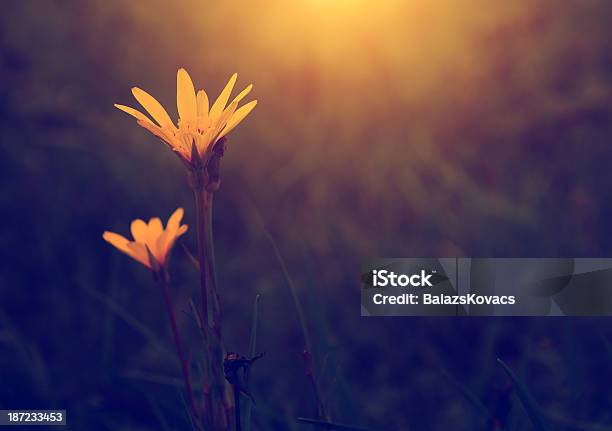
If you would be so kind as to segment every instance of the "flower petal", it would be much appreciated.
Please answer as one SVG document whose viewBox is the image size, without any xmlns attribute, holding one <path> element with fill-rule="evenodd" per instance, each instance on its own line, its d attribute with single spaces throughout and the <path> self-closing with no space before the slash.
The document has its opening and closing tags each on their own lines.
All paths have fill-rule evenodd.
<svg viewBox="0 0 612 431">
<path fill-rule="evenodd" d="M 242 106 L 241 108 L 237 109 L 221 133 L 220 132 L 219 138 L 223 137 L 231 131 L 253 110 L 257 103 L 257 99 Z"/>
<path fill-rule="evenodd" d="M 183 225 L 172 235 L 171 232 L 167 231 L 161 236 L 159 242 L 158 240 L 158 245 L 163 252 L 163 258 L 165 262 L 174 245 L 177 239 L 185 233 L 188 229 L 188 225 Z"/>
<path fill-rule="evenodd" d="M 234 102 L 238 103 L 245 97 L 249 94 L 253 87 L 253 84 L 249 84 L 246 88 L 233 99 L 232 103 Z"/>
<path fill-rule="evenodd" d="M 146 241 L 148 229 L 147 224 L 143 220 L 139 219 L 135 219 L 131 224 L 130 229 L 133 237 L 136 242 L 145 243 Z"/>
<path fill-rule="evenodd" d="M 158 237 L 163 233 L 163 226 L 161 221 L 159 217 L 154 217 L 149 220 L 148 227 L 147 236 L 148 240 L 147 243 L 150 246 L 156 242 Z"/>
<path fill-rule="evenodd" d="M 177 238 L 184 234 L 188 228 L 187 224 L 179 227 L 180 221 L 183 215 L 183 208 L 178 208 L 172 215 L 169 220 L 166 230 L 159 236 L 156 242 L 156 247 L 158 254 L 157 259 L 163 264 L 164 264 Z"/>
<path fill-rule="evenodd" d="M 183 67 L 177 71 L 177 105 L 179 116 L 181 121 L 191 121 L 196 119 L 197 115 L 197 106 L 195 89 L 192 80 L 187 72 Z"/>
<path fill-rule="evenodd" d="M 132 88 L 132 93 L 137 100 L 142 106 L 153 118 L 161 127 L 169 127 L 175 130 L 175 127 L 171 119 L 163 107 L 155 98 L 145 91 L 137 87 Z"/>
<path fill-rule="evenodd" d="M 131 242 L 127 244 L 128 249 L 127 253 L 133 258 L 141 263 L 150 269 L 152 269 L 152 265 L 149 261 L 148 254 L 146 249 L 146 245 L 144 243 L 136 242 Z"/>
<path fill-rule="evenodd" d="M 131 115 L 140 121 L 145 122 L 152 124 L 154 124 L 152 122 L 146 115 L 139 111 L 135 109 L 128 106 L 118 104 L 114 104 L 115 107 Z"/>
<path fill-rule="evenodd" d="M 197 101 L 197 113 L 199 117 L 208 118 L 209 102 L 208 96 L 204 90 L 199 90 L 196 97 Z"/>
<path fill-rule="evenodd" d="M 169 251 L 169 246 L 170 240 L 173 236 L 169 231 L 165 231 L 163 234 L 159 236 L 156 242 L 155 247 L 157 251 L 157 255 L 156 258 L 160 264 L 164 265 Z"/>
<path fill-rule="evenodd" d="M 176 146 L 174 140 L 171 136 L 173 132 L 166 129 L 167 133 L 162 129 L 158 126 L 151 122 L 148 123 L 144 121 L 138 120 L 137 124 L 146 129 L 151 133 L 159 138 L 163 141 L 168 145 L 173 148 Z"/>
<path fill-rule="evenodd" d="M 103 234 L 103 239 L 121 251 L 127 254 L 128 250 L 127 244 L 131 241 L 121 235 L 106 230 Z"/>
<path fill-rule="evenodd" d="M 226 110 L 222 114 L 217 121 L 216 125 L 214 127 L 213 142 L 216 142 L 219 138 L 220 133 L 225 127 L 233 115 L 236 110 L 237 106 L 237 102 L 232 102 Z"/>
<path fill-rule="evenodd" d="M 120 235 L 109 231 L 104 231 L 103 238 L 108 242 L 124 253 L 148 267 L 151 268 L 146 252 L 146 248 L 143 244 L 132 242 Z"/>
<path fill-rule="evenodd" d="M 156 258 L 159 258 L 160 254 L 160 250 L 156 248 L 159 237 L 163 234 L 163 226 L 161 221 L 159 217 L 155 217 L 150 219 L 147 228 L 147 235 L 145 243 Z"/>
<path fill-rule="evenodd" d="M 174 212 L 169 218 L 166 226 L 166 230 L 174 233 L 179 227 L 179 226 L 184 214 L 184 211 L 182 207 L 178 207 Z"/>
<path fill-rule="evenodd" d="M 181 227 L 177 230 L 176 237 L 177 238 L 181 236 L 185 233 L 186 233 L 188 229 L 188 225 L 187 224 L 183 224 L 185 225 L 179 226 Z"/>
<path fill-rule="evenodd" d="M 196 142 L 199 154 L 203 156 L 206 150 L 210 145 L 212 141 L 212 138 L 215 133 L 215 129 L 213 127 L 209 127 L 203 134 L 196 136 Z"/>
<path fill-rule="evenodd" d="M 234 73 L 217 99 L 214 103 L 210 110 L 209 118 L 210 117 L 214 119 L 220 116 L 228 102 L 229 98 L 234 86 L 237 79 L 237 75 L 238 74 Z"/>
</svg>

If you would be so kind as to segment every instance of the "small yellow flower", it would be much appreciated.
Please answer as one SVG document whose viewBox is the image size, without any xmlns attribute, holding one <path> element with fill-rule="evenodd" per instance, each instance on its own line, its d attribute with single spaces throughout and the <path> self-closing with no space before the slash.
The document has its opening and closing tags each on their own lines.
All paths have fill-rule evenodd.
<svg viewBox="0 0 612 431">
<path fill-rule="evenodd" d="M 133 108 L 118 104 L 113 105 L 136 118 L 139 125 L 143 127 L 166 143 L 187 165 L 192 166 L 192 144 L 197 149 L 198 157 L 202 159 L 208 149 L 237 126 L 252 110 L 257 104 L 256 99 L 238 108 L 238 103 L 251 91 L 253 84 L 249 85 L 227 105 L 230 96 L 237 79 L 237 73 L 232 76 L 223 90 L 210 109 L 208 96 L 204 90 L 200 90 L 196 93 L 193 82 L 185 69 L 181 68 L 177 73 L 177 105 L 179 116 L 178 127 L 176 127 L 167 112 L 157 100 L 145 91 L 137 87 L 132 88 L 132 93 L 136 99 L 150 115 L 154 121 L 141 112 Z"/>
<path fill-rule="evenodd" d="M 118 249 L 141 263 L 150 269 L 156 272 L 165 266 L 169 254 L 176 240 L 187 231 L 188 225 L 181 225 L 181 221 L 184 213 L 183 208 L 178 208 L 170 217 L 164 230 L 161 220 L 156 217 L 149 220 L 148 224 L 144 221 L 140 219 L 134 220 L 131 224 L 131 231 L 134 241 L 131 241 L 121 235 L 108 231 L 104 231 L 103 238 Z"/>
</svg>

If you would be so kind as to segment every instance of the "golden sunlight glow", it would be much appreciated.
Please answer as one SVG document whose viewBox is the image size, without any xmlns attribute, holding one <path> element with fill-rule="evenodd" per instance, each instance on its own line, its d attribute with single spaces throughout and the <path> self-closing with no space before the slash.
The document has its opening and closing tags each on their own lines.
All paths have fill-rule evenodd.
<svg viewBox="0 0 612 431">
<path fill-rule="evenodd" d="M 477 86 L 479 74 L 486 70 L 488 62 L 481 49 L 485 42 L 480 35 L 487 33 L 494 23 L 511 22 L 522 10 L 512 2 L 504 2 L 484 8 L 480 2 L 439 2 L 428 0 L 305 0 L 290 2 L 278 0 L 265 0 L 264 6 L 249 11 L 248 18 L 240 22 L 237 30 L 242 36 L 230 51 L 242 49 L 238 66 L 246 68 L 253 64 L 274 64 L 272 73 L 289 82 L 315 82 L 322 91 L 340 93 L 343 97 L 335 99 L 333 108 L 327 102 L 322 109 L 344 109 L 345 105 L 352 111 L 370 111 L 371 105 L 362 103 L 366 92 L 368 101 L 373 97 L 383 99 L 391 87 L 393 94 L 407 100 L 428 102 L 442 91 L 462 91 L 462 86 L 452 90 L 452 83 L 464 81 Z M 201 41 L 210 39 L 210 29 L 201 27 Z M 219 7 L 226 14 L 236 13 L 227 2 Z M 260 77 L 262 85 L 269 84 Z"/>
<path fill-rule="evenodd" d="M 176 240 L 187 231 L 188 225 L 181 225 L 181 221 L 184 213 L 183 208 L 178 208 L 170 217 L 164 230 L 161 220 L 156 217 L 150 219 L 148 223 L 140 219 L 134 220 L 131 224 L 131 232 L 134 240 L 132 241 L 116 233 L 105 231 L 103 235 L 104 240 L 105 240 L 118 249 L 144 265 L 153 271 L 157 271 L 166 264 L 168 256 Z"/>
<path fill-rule="evenodd" d="M 215 143 L 234 129 L 253 109 L 257 103 L 256 99 L 238 108 L 239 102 L 248 95 L 254 85 L 249 85 L 228 104 L 229 99 L 237 79 L 237 74 L 233 74 L 219 96 L 209 109 L 209 97 L 203 89 L 196 92 L 194 85 L 191 78 L 185 69 L 181 68 L 177 73 L 177 107 L 179 116 L 178 127 L 174 123 L 164 108 L 155 98 L 145 91 L 137 87 L 132 88 L 132 94 L 149 115 L 151 119 L 141 112 L 128 106 L 117 104 L 113 105 L 136 118 L 138 124 L 159 138 L 165 143 L 188 165 L 192 164 L 192 147 L 194 144 L 199 156 L 203 159 L 207 150 Z"/>
</svg>

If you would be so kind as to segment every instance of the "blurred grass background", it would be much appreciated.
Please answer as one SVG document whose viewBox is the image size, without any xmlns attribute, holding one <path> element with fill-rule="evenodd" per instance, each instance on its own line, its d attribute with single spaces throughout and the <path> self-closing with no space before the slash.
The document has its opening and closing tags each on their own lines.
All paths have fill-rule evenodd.
<svg viewBox="0 0 612 431">
<path fill-rule="evenodd" d="M 155 95 L 175 118 L 175 73 L 186 66 L 198 87 L 215 97 L 233 71 L 239 73 L 239 88 L 253 81 L 258 107 L 230 137 L 215 212 L 215 235 L 228 350 L 247 352 L 253 299 L 261 292 L 259 348 L 267 354 L 253 372 L 254 429 L 298 429 L 294 417 L 313 416 L 314 405 L 301 360 L 303 343 L 290 292 L 262 223 L 278 244 L 304 303 L 328 407 L 335 420 L 387 429 L 406 430 L 476 429 L 476 413 L 459 388 L 470 388 L 496 419 L 484 429 L 529 429 L 528 421 L 495 358 L 500 356 L 524 378 L 541 406 L 552 414 L 612 427 L 611 358 L 605 347 L 612 330 L 607 319 L 363 319 L 359 317 L 359 264 L 369 257 L 450 256 L 611 256 L 612 114 L 612 4 L 603 0 L 428 1 L 422 0 L 295 0 L 145 2 L 40 0 L 9 3 L 0 17 L 0 209 L 0 404 L 2 408 L 68 408 L 70 430 L 186 429 L 175 380 L 179 369 L 164 349 L 171 345 L 161 299 L 145 270 L 101 241 L 103 229 L 126 233 L 133 217 L 168 216 L 178 205 L 186 208 L 186 221 L 194 226 L 192 201 L 181 163 L 112 103 L 135 105 L 129 90 L 135 84 Z M 187 309 L 187 299 L 196 293 L 196 275 L 180 249 L 173 255 L 173 281 L 178 309 Z M 193 234 L 183 241 L 195 250 Z"/>
</svg>

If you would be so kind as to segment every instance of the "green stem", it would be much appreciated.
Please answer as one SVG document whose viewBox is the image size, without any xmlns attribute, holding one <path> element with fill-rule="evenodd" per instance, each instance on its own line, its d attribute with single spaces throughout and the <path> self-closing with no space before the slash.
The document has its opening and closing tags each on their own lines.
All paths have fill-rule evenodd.
<svg viewBox="0 0 612 431">
<path fill-rule="evenodd" d="M 201 308 L 203 324 L 205 331 L 209 326 L 208 308 L 208 295 L 207 282 L 208 276 L 207 272 L 208 268 L 206 253 L 207 221 L 206 223 L 207 203 L 207 192 L 201 184 L 193 188 L 196 208 L 197 247 L 198 251 L 199 270 L 201 297 Z"/>
<path fill-rule="evenodd" d="M 217 285 L 215 258 L 213 236 L 213 227 L 212 223 L 213 207 L 213 193 L 209 192 L 207 198 L 207 205 L 205 213 L 206 221 L 206 244 L 205 253 L 207 257 L 208 272 L 211 289 L 213 320 L 213 327 L 220 340 L 221 337 L 222 319 L 219 295 Z"/>
<path fill-rule="evenodd" d="M 212 358 L 213 385 L 216 389 L 216 395 L 227 411 L 229 407 L 225 399 L 225 387 L 226 383 L 223 374 L 223 370 L 222 359 L 224 355 L 224 350 L 222 340 L 222 317 L 217 281 L 213 237 L 213 192 L 207 190 L 206 195 L 206 207 L 203 215 L 205 219 L 205 251 L 209 290 L 212 316 L 211 316 L 213 332 L 215 336 L 212 342 L 212 349 L 211 360 Z M 232 419 L 230 415 L 228 422 Z"/>
<path fill-rule="evenodd" d="M 203 181 L 198 177 L 199 173 L 194 173 L 195 182 L 194 193 L 196 205 L 198 255 L 200 282 L 202 302 L 202 311 L 203 331 L 210 368 L 210 377 L 209 381 L 211 392 L 207 401 L 209 405 L 206 414 L 210 416 L 211 424 L 210 428 L 214 430 L 224 429 L 225 418 L 221 417 L 217 408 L 221 405 L 226 406 L 225 397 L 225 383 L 222 364 L 223 350 L 221 338 L 221 315 L 216 280 L 214 260 L 214 251 L 212 243 L 212 210 L 213 192 L 207 191 Z M 211 322 L 214 336 L 210 337 Z"/>
</svg>

